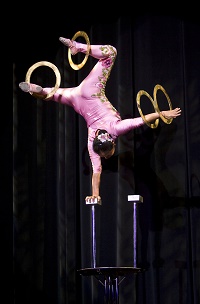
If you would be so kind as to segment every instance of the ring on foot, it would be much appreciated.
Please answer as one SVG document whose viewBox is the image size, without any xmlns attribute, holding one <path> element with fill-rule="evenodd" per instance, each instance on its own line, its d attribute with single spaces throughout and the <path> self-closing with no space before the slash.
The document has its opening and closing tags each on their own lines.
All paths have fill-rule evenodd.
<svg viewBox="0 0 200 304">
<path fill-rule="evenodd" d="M 60 37 L 59 39 L 65 46 L 69 47 L 71 54 L 74 55 L 78 53 L 78 49 L 76 47 L 76 42 L 66 38 Z"/>
</svg>

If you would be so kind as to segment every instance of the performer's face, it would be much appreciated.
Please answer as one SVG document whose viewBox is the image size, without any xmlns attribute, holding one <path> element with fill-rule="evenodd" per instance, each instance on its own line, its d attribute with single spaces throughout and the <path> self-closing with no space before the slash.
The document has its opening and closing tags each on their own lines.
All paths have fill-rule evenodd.
<svg viewBox="0 0 200 304">
<path fill-rule="evenodd" d="M 115 146 L 114 144 L 112 150 L 108 151 L 100 151 L 99 156 L 106 159 L 110 158 L 114 153 L 115 151 Z"/>
</svg>

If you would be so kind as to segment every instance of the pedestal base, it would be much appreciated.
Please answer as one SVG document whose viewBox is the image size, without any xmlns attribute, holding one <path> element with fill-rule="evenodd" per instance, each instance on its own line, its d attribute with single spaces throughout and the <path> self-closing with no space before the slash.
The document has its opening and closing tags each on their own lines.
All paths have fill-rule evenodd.
<svg viewBox="0 0 200 304">
<path fill-rule="evenodd" d="M 98 279 L 99 282 L 104 286 L 105 294 L 105 303 L 108 304 L 118 304 L 119 302 L 119 294 L 118 289 L 119 291 L 119 285 L 126 275 L 135 274 L 145 271 L 143 269 L 135 267 L 96 267 L 94 268 L 88 268 L 77 270 L 81 275 L 88 276 L 93 276 Z M 97 277 L 99 276 L 103 276 L 104 280 L 103 282 Z M 119 282 L 119 277 L 124 277 L 120 280 Z"/>
</svg>

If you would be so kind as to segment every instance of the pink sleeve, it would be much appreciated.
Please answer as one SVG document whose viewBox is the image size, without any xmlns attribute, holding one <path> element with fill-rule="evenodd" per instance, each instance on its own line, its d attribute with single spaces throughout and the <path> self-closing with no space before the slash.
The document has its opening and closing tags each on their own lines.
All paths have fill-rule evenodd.
<svg viewBox="0 0 200 304">
<path fill-rule="evenodd" d="M 131 130 L 136 129 L 134 128 L 139 128 L 141 126 L 145 124 L 142 118 L 140 117 L 136 117 L 138 118 L 123 119 L 125 120 L 118 121 L 115 125 L 115 129 L 117 136 L 119 136 L 125 134 Z"/>
</svg>

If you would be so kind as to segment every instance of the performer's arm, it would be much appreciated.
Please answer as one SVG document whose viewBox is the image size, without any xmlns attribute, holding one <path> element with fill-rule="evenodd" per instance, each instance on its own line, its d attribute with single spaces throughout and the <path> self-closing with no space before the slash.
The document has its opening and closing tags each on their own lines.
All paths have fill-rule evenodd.
<svg viewBox="0 0 200 304">
<path fill-rule="evenodd" d="M 129 131 L 139 127 L 145 124 L 145 122 L 142 117 L 138 117 L 136 118 L 132 118 L 124 119 L 120 121 L 115 125 L 115 129 L 117 136 L 119 136 L 125 134 Z M 162 111 L 160 112 L 166 119 L 175 118 L 181 115 L 181 110 L 180 108 L 176 108 L 172 110 Z M 155 112 L 148 114 L 144 115 L 145 120 L 149 123 L 153 123 L 155 120 L 159 118 L 159 114 L 156 112 Z"/>
<path fill-rule="evenodd" d="M 101 173 L 93 173 L 92 176 L 92 194 L 91 196 L 87 196 L 85 199 L 86 203 L 88 200 L 91 204 L 91 200 L 93 200 L 97 198 L 98 202 L 101 201 L 101 198 L 99 194 L 100 188 L 100 183 Z"/>
<path fill-rule="evenodd" d="M 167 119 L 174 118 L 176 118 L 176 117 L 181 115 L 181 110 L 180 108 L 176 108 L 172 110 L 162 111 L 161 110 L 161 114 Z M 147 114 L 144 116 L 147 121 L 151 123 L 152 122 L 154 122 L 158 117 L 159 119 L 159 114 L 156 112 L 148 114 Z"/>
<path fill-rule="evenodd" d="M 101 199 L 100 194 L 99 196 L 100 190 L 100 182 L 102 169 L 101 160 L 100 156 L 96 153 L 94 151 L 92 146 L 94 138 L 95 137 L 89 136 L 88 141 L 88 150 L 92 166 L 92 176 L 91 181 L 92 191 L 91 196 L 87 196 L 86 199 L 87 200 L 97 198 L 99 202 Z M 88 133 L 91 134 L 91 132 Z"/>
<path fill-rule="evenodd" d="M 93 173 L 92 176 L 92 196 L 94 197 L 98 197 L 99 195 L 100 183 L 101 173 Z"/>
</svg>

